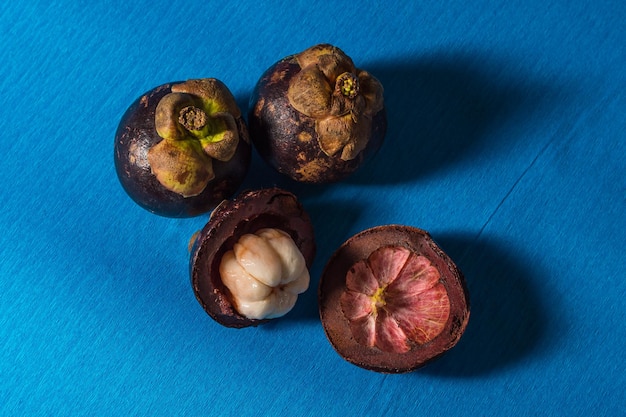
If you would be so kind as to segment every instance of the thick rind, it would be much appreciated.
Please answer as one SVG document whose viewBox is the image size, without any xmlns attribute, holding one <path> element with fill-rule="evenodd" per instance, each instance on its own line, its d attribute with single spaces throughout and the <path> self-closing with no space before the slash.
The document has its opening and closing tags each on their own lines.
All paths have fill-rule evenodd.
<svg viewBox="0 0 626 417">
<path fill-rule="evenodd" d="M 307 268 L 311 267 L 316 251 L 313 228 L 309 216 L 293 194 L 278 188 L 266 189 L 246 192 L 232 200 L 225 200 L 214 210 L 208 222 L 198 235 L 192 247 L 190 261 L 190 272 L 192 288 L 197 299 L 208 314 L 215 320 L 224 326 L 238 328 L 255 326 L 268 320 L 250 320 L 237 312 L 230 301 L 228 289 L 222 284 L 219 272 L 219 264 L 224 253 L 232 248 L 242 235 L 255 232 L 264 228 L 277 228 L 288 233 L 302 253 L 306 262 Z"/>
<path fill-rule="evenodd" d="M 183 83 L 182 81 L 165 84 L 148 91 L 134 102 L 127 110 L 121 119 L 115 136 L 114 159 L 116 172 L 122 186 L 126 192 L 138 205 L 151 212 L 162 216 L 178 218 L 195 216 L 208 212 L 223 200 L 232 196 L 240 186 L 249 168 L 251 157 L 251 148 L 247 126 L 242 117 L 236 118 L 240 139 L 233 158 L 226 162 L 213 159 L 213 168 L 215 176 L 201 193 L 192 197 L 185 197 L 167 189 L 160 183 L 152 172 L 147 158 L 149 149 L 162 140 L 155 129 L 155 110 L 161 98 L 170 93 L 172 86 Z"/>
<path fill-rule="evenodd" d="M 268 69 L 258 81 L 250 100 L 250 110 L 248 118 L 251 139 L 262 158 L 279 172 L 299 182 L 312 183 L 332 183 L 344 179 L 354 172 L 365 162 L 373 157 L 379 149 L 384 139 L 387 127 L 386 109 L 382 109 L 373 116 L 371 137 L 365 149 L 353 159 L 345 161 L 338 156 L 327 156 L 318 145 L 318 136 L 315 130 L 315 120 L 297 111 L 289 102 L 287 93 L 291 79 L 301 70 L 294 55 L 280 60 Z"/>
<path fill-rule="evenodd" d="M 321 277 L 318 291 L 320 316 L 326 336 L 335 350 L 347 361 L 365 369 L 385 373 L 400 373 L 411 372 L 443 354 L 457 343 L 466 328 L 469 318 L 469 296 L 463 275 L 450 258 L 437 245 L 426 231 L 414 227 L 399 225 L 386 225 L 368 229 L 347 240 L 332 256 L 326 266 Z M 341 308 L 340 297 L 346 286 L 345 280 L 348 270 L 359 260 L 366 259 L 377 249 L 385 246 L 402 246 L 412 251 L 425 256 L 434 264 L 441 274 L 440 282 L 445 286 L 450 302 L 450 315 L 442 332 L 424 345 L 412 344 L 410 352 L 404 353 L 384 352 L 376 348 L 367 347 L 355 341 L 348 323 Z"/>
</svg>

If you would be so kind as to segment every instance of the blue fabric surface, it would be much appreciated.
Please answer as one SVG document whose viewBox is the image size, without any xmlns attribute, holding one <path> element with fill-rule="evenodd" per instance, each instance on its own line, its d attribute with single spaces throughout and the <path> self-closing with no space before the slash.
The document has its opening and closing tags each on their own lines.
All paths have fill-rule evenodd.
<svg viewBox="0 0 626 417">
<path fill-rule="evenodd" d="M 115 1 L 105 2 L 14 0 L 0 3 L 0 125 L 2 149 L 0 184 L 0 415 L 219 415 L 246 416 L 269 415 L 552 415 L 626 415 L 624 242 L 626 226 L 626 3 L 622 1 L 382 2 L 285 2 Z M 154 216 L 135 205 L 122 191 L 114 172 L 112 155 L 114 130 L 127 106 L 145 91 L 165 82 L 213 76 L 227 83 L 245 110 L 250 91 L 263 71 L 280 58 L 321 42 L 334 43 L 383 82 L 389 115 L 388 137 L 377 158 L 348 180 L 325 188 L 295 185 L 278 177 L 256 156 L 244 189 L 278 184 L 296 193 L 312 216 L 319 249 L 312 271 L 312 287 L 288 316 L 263 327 L 240 330 L 225 329 L 209 319 L 195 299 L 189 283 L 187 241 L 206 222 L 206 217 L 173 220 Z M 317 314 L 316 286 L 327 259 L 344 240 L 367 227 L 391 223 L 407 224 L 428 230 L 466 274 L 473 308 L 468 329 L 458 345 L 441 359 L 415 373 L 389 376 L 366 371 L 341 360 L 327 341 Z"/>
</svg>

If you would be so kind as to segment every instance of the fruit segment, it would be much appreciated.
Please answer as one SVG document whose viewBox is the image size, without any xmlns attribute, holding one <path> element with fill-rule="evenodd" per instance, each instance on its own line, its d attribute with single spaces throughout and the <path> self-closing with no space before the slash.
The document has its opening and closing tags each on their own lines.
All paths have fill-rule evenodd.
<svg viewBox="0 0 626 417">
<path fill-rule="evenodd" d="M 260 230 L 253 234 L 244 234 L 230 251 L 226 252 L 222 258 L 219 271 L 223 284 L 227 287 L 231 294 L 234 306 L 241 315 L 251 319 L 263 319 L 280 317 L 290 311 L 296 303 L 297 296 L 308 288 L 310 278 L 303 255 L 289 235 L 281 230 L 268 228 Z"/>
</svg>

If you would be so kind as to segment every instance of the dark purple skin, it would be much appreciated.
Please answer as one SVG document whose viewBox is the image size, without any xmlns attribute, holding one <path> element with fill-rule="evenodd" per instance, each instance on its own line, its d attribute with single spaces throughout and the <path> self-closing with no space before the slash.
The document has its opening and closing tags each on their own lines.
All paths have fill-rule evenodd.
<svg viewBox="0 0 626 417">
<path fill-rule="evenodd" d="M 361 232 L 347 240 L 333 255 L 327 264 L 321 278 L 318 291 L 320 316 L 326 335 L 334 349 L 347 361 L 362 368 L 382 373 L 405 373 L 413 371 L 439 357 L 456 344 L 464 332 L 469 319 L 469 295 L 463 275 L 450 258 L 440 249 L 427 232 L 413 227 L 398 225 L 377 226 Z M 386 246 L 402 246 L 429 259 L 441 274 L 440 282 L 445 286 L 450 302 L 450 314 L 442 332 L 424 345 L 413 346 L 411 350 L 405 353 L 384 352 L 374 347 L 360 345 L 353 337 L 339 300 L 346 287 L 346 274 L 355 263 L 368 257 L 373 251 Z"/>
<path fill-rule="evenodd" d="M 309 216 L 293 194 L 277 188 L 244 192 L 232 200 L 226 200 L 213 211 L 207 224 L 194 238 L 190 259 L 190 272 L 192 287 L 197 299 L 207 313 L 216 321 L 226 327 L 239 328 L 255 326 L 268 321 L 246 318 L 238 313 L 231 302 L 229 290 L 222 283 L 219 272 L 219 267 L 222 257 L 244 234 L 253 233 L 263 228 L 276 228 L 288 233 L 302 253 L 306 262 L 307 268 L 311 267 L 316 250 L 313 228 Z"/>
<path fill-rule="evenodd" d="M 327 156 L 317 144 L 314 120 L 293 108 L 287 96 L 290 80 L 301 70 L 294 56 L 289 56 L 276 63 L 265 72 L 257 83 L 250 100 L 250 111 L 248 117 L 248 123 L 252 142 L 263 159 L 277 171 L 299 182 L 312 183 L 333 183 L 345 179 L 374 156 L 381 146 L 387 129 L 387 121 L 385 108 L 376 113 L 373 118 L 371 137 L 366 148 L 354 159 L 345 161 L 336 156 Z M 313 161 L 316 168 L 306 177 L 299 171 Z M 303 131 L 307 132 L 312 139 L 305 142 L 297 140 L 297 135 Z"/>
<path fill-rule="evenodd" d="M 155 130 L 155 111 L 158 103 L 163 97 L 171 92 L 171 87 L 182 82 L 175 82 L 158 86 L 144 94 L 131 105 L 122 117 L 115 136 L 114 156 L 116 173 L 125 191 L 138 205 L 155 214 L 167 217 L 177 218 L 192 217 L 208 212 L 223 200 L 232 196 L 241 184 L 247 173 L 251 157 L 251 147 L 247 128 L 242 118 L 236 119 L 240 140 L 235 154 L 231 160 L 224 162 L 213 160 L 214 177 L 200 194 L 192 197 L 184 197 L 165 188 L 152 173 L 147 157 L 148 149 L 163 140 Z"/>
</svg>

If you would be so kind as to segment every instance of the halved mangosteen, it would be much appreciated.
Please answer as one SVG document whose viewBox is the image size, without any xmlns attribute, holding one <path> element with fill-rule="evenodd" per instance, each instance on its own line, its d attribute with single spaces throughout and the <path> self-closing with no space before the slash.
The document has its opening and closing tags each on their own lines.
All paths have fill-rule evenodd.
<svg viewBox="0 0 626 417">
<path fill-rule="evenodd" d="M 452 348 L 459 340 L 469 320 L 469 297 L 463 275 L 450 258 L 440 249 L 427 232 L 413 227 L 398 225 L 388 225 L 368 229 L 347 240 L 333 255 L 326 266 L 319 284 L 319 306 L 321 320 L 326 334 L 332 346 L 347 361 L 363 368 L 384 373 L 403 373 L 415 370 Z"/>
<path fill-rule="evenodd" d="M 310 278 L 308 271 L 312 264 L 316 250 L 312 223 L 307 213 L 292 193 L 276 188 L 245 192 L 233 199 L 223 201 L 213 212 L 207 224 L 195 237 L 191 248 L 190 269 L 192 286 L 197 299 L 208 314 L 217 322 L 228 327 L 240 328 L 257 325 L 285 314 L 294 306 L 298 295 L 308 288 Z"/>
</svg>

